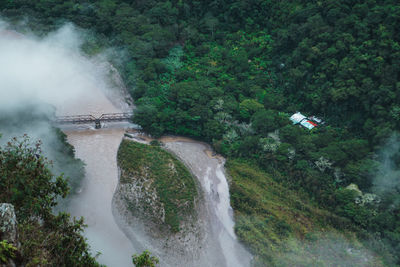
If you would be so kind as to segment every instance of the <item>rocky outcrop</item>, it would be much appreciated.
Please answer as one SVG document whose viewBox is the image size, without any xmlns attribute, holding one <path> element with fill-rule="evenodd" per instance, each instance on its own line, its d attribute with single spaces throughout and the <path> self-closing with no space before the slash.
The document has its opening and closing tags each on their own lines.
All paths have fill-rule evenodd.
<svg viewBox="0 0 400 267">
<path fill-rule="evenodd" d="M 113 198 L 113 213 L 120 226 L 133 243 L 135 248 L 140 244 L 145 249 L 149 250 L 160 259 L 160 266 L 208 266 L 203 248 L 206 244 L 206 235 L 205 207 L 199 199 L 201 197 L 200 188 L 195 179 L 187 168 L 172 155 L 157 146 L 146 145 L 126 140 L 121 143 L 118 159 L 120 180 Z"/>
<path fill-rule="evenodd" d="M 0 240 L 7 240 L 9 244 L 10 243 L 16 246 L 17 246 L 17 222 L 13 204 L 4 203 L 0 203 Z"/>
<path fill-rule="evenodd" d="M 123 227 L 126 233 L 134 243 L 138 242 L 144 245 L 143 249 L 149 249 L 152 253 L 160 258 L 160 266 L 195 266 L 197 262 L 201 266 L 208 266 L 201 262 L 202 252 L 201 247 L 205 245 L 205 222 L 197 216 L 202 207 L 195 207 L 196 215 L 188 215 L 180 224 L 180 231 L 174 232 L 165 226 L 165 209 L 163 203 L 161 203 L 157 192 L 150 186 L 151 182 L 144 177 L 138 177 L 131 183 L 123 184 L 119 184 L 115 193 L 113 201 L 114 215 L 118 218 L 117 221 L 123 221 L 127 228 Z M 139 232 L 143 232 L 147 236 L 146 240 L 140 239 L 144 237 L 137 236 Z"/>
<path fill-rule="evenodd" d="M 148 177 L 133 177 L 131 176 L 132 180 L 128 183 L 120 184 L 117 191 L 119 196 L 123 200 L 126 205 L 126 208 L 135 216 L 142 216 L 157 224 L 157 225 L 161 225 L 165 223 L 165 211 L 164 204 L 160 200 L 155 187 L 153 185 L 153 181 Z M 130 175 L 126 174 L 124 170 L 120 170 L 120 177 L 129 177 Z"/>
<path fill-rule="evenodd" d="M 18 247 L 18 242 L 17 223 L 16 216 L 13 205 L 8 203 L 1 203 L 0 206 L 0 241 L 6 240 L 8 244 L 10 244 L 14 246 L 14 247 Z M 0 261 L 0 266 L 5 267 L 12 267 L 16 266 L 15 262 L 11 259 L 9 259 L 9 261 L 5 264 Z"/>
</svg>

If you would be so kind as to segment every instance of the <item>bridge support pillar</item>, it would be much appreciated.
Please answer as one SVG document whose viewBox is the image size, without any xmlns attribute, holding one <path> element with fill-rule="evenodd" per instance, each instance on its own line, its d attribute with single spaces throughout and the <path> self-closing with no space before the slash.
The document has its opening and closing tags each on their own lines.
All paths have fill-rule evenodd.
<svg viewBox="0 0 400 267">
<path fill-rule="evenodd" d="M 101 127 L 101 123 L 99 119 L 96 119 L 95 122 L 95 127 L 96 129 L 100 129 Z"/>
</svg>

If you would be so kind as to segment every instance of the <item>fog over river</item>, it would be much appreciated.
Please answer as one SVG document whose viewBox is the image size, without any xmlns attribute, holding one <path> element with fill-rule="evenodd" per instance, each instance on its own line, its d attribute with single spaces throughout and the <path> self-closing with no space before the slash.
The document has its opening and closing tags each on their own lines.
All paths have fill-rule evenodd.
<svg viewBox="0 0 400 267">
<path fill-rule="evenodd" d="M 101 56 L 89 59 L 79 52 L 82 36 L 70 25 L 41 39 L 34 36 L 24 36 L 5 30 L 6 25 L 0 23 L 0 81 L 0 103 L 2 108 L 9 110 L 27 104 L 48 103 L 56 107 L 56 115 L 74 115 L 87 114 L 98 116 L 104 113 L 125 112 L 131 109 L 125 102 L 126 96 L 120 77 L 114 68 Z M 116 159 L 117 151 L 125 131 L 131 124 L 104 124 L 102 129 L 94 130 L 94 124 L 62 128 L 68 137 L 68 141 L 75 147 L 77 157 L 85 162 L 86 175 L 77 194 L 73 196 L 66 210 L 74 216 L 78 217 L 83 216 L 87 225 L 84 234 L 94 253 L 100 252 L 99 262 L 111 266 L 132 266 L 131 254 L 141 253 L 143 249 L 152 249 L 151 239 L 147 239 L 144 233 L 131 233 L 123 221 L 117 221 L 113 213 L 112 199 L 118 183 L 118 171 Z M 233 229 L 234 223 L 230 206 L 228 185 L 224 172 L 223 159 L 213 157 L 207 145 L 188 139 L 162 138 L 166 148 L 176 154 L 190 169 L 196 175 L 204 195 L 205 214 L 203 220 L 207 226 L 207 240 L 211 240 L 208 251 L 200 254 L 218 260 L 221 266 L 249 266 L 250 256 L 237 242 Z M 38 137 L 53 138 L 46 135 L 46 127 L 39 129 L 32 129 L 28 134 Z M 172 265 L 163 260 L 161 252 L 161 265 Z M 195 262 L 207 262 L 209 258 L 204 258 Z M 199 266 L 194 262 L 184 266 Z M 181 266 L 178 258 L 174 266 Z M 153 254 L 158 255 L 156 249 Z"/>
</svg>

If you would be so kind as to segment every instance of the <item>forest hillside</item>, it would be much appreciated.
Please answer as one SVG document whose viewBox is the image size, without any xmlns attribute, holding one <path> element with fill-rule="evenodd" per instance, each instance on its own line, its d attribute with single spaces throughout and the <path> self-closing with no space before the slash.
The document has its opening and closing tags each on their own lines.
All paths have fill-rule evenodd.
<svg viewBox="0 0 400 267">
<path fill-rule="evenodd" d="M 1 15 L 13 23 L 28 21 L 33 31 L 43 34 L 67 22 L 72 22 L 87 32 L 88 40 L 82 47 L 90 55 L 114 47 L 113 59 L 121 71 L 137 107 L 134 119 L 147 132 L 157 137 L 166 134 L 185 135 L 206 141 L 212 144 L 217 152 L 234 161 L 229 166 L 237 186 L 231 186 L 232 202 L 238 216 L 247 212 L 261 219 L 265 211 L 250 207 L 261 200 L 249 198 L 252 192 L 243 190 L 254 186 L 237 172 L 235 161 L 260 171 L 253 175 L 270 179 L 338 219 L 324 223 L 340 232 L 351 231 L 365 246 L 384 258 L 384 264 L 400 265 L 400 182 L 399 178 L 400 160 L 398 131 L 400 124 L 400 46 L 399 41 L 400 3 L 394 0 L 308 1 L 301 0 L 281 1 L 264 0 L 230 1 L 185 1 L 181 0 L 163 1 L 86 0 L 46 1 L 11 0 L 0 2 Z M 262 250 L 274 243 L 263 235 L 251 240 L 244 240 L 254 254 L 261 257 L 260 264 L 277 263 Z M 298 110 L 309 117 L 313 115 L 321 119 L 317 127 L 311 130 L 292 124 L 289 117 Z M 280 221 L 274 218 L 271 226 L 265 219 L 259 226 L 283 231 L 278 239 L 287 239 L 292 231 L 290 225 L 279 226 Z M 253 234 L 260 230 L 255 227 L 247 227 Z"/>
</svg>

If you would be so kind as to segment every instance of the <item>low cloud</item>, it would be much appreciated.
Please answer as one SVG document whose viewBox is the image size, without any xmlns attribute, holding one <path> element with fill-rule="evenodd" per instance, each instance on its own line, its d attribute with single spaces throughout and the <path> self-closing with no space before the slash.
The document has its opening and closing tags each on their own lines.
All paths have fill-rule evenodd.
<svg viewBox="0 0 400 267">
<path fill-rule="evenodd" d="M 342 234 L 331 232 L 329 233 L 310 233 L 307 239 L 305 240 L 290 239 L 287 243 L 286 251 L 282 253 L 277 253 L 278 255 L 277 265 L 280 266 L 366 266 L 384 266 L 380 258 L 373 254 L 358 242 L 344 237 Z"/>
<path fill-rule="evenodd" d="M 81 53 L 81 47 L 85 40 L 85 34 L 71 24 L 67 24 L 56 31 L 50 33 L 43 37 L 38 37 L 26 31 L 23 35 L 13 30 L 11 26 L 0 20 L 0 132 L 2 136 L 0 144 L 7 142 L 12 137 L 27 134 L 31 137 L 32 143 L 42 139 L 44 154 L 54 161 L 53 171 L 57 174 L 63 172 L 67 175 L 73 176 L 81 173 L 77 169 L 76 162 L 69 160 L 65 155 L 56 130 L 50 123 L 48 119 L 55 115 L 91 114 L 96 115 L 103 112 L 115 112 L 115 109 L 102 93 L 112 87 L 109 82 L 110 72 L 110 65 L 102 54 L 91 58 Z"/>
<path fill-rule="evenodd" d="M 400 205 L 400 138 L 399 134 L 394 134 L 389 138 L 384 146 L 379 153 L 379 162 L 380 162 L 377 173 L 373 180 L 373 191 L 382 196 L 386 198 L 390 197 L 394 205 Z"/>
<path fill-rule="evenodd" d="M 49 104 L 57 108 L 57 113 L 63 115 L 75 114 L 79 111 L 91 112 L 91 107 L 96 114 L 95 105 L 89 101 L 97 89 L 105 91 L 111 86 L 108 80 L 110 66 L 101 55 L 90 59 L 83 55 L 80 49 L 84 41 L 84 34 L 71 24 L 66 24 L 58 30 L 40 38 L 30 34 L 22 35 L 9 29 L 6 23 L 0 22 L 0 111 L 9 111 L 20 108 L 25 105 L 34 105 L 38 106 L 42 103 Z M 89 106 L 85 110 L 83 106 Z"/>
</svg>

